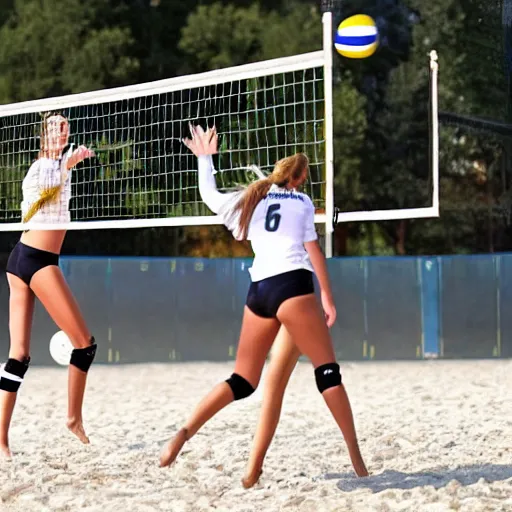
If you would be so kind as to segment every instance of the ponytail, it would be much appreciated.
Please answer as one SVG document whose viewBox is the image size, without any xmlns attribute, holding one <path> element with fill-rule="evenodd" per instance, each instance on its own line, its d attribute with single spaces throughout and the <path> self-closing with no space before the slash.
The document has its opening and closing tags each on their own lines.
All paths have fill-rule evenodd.
<svg viewBox="0 0 512 512">
<path fill-rule="evenodd" d="M 30 207 L 28 211 L 23 219 L 23 223 L 27 223 L 37 212 L 49 204 L 53 203 L 57 201 L 60 195 L 62 187 L 62 184 L 56 186 L 45 189 L 41 192 L 40 196 Z"/>
<path fill-rule="evenodd" d="M 269 177 L 253 183 L 247 188 L 234 208 L 235 212 L 240 212 L 239 223 L 240 235 L 242 240 L 248 239 L 247 238 L 249 226 L 253 213 L 260 201 L 266 197 L 273 183 L 271 178 Z"/>
<path fill-rule="evenodd" d="M 265 198 L 273 184 L 281 187 L 285 187 L 291 183 L 295 182 L 301 178 L 308 167 L 309 163 L 307 156 L 301 153 L 282 159 L 277 162 L 271 175 L 266 178 L 252 183 L 245 191 L 233 209 L 233 213 L 240 213 L 239 225 L 241 240 L 247 239 L 250 221 L 257 206 L 261 200 Z"/>
</svg>

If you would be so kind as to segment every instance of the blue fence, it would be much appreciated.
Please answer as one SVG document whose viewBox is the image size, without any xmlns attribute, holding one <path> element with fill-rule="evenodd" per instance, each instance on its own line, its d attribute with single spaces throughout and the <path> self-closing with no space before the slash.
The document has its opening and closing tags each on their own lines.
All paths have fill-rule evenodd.
<svg viewBox="0 0 512 512">
<path fill-rule="evenodd" d="M 470 256 L 419 258 L 346 258 L 329 260 L 329 268 L 337 305 L 338 319 L 331 332 L 339 360 L 380 360 L 419 359 L 424 357 L 465 358 L 512 357 L 512 254 L 492 256 Z M 230 360 L 235 355 L 243 307 L 249 283 L 248 268 L 252 261 L 243 259 L 141 258 L 91 258 L 70 257 L 61 259 L 61 267 L 99 344 L 97 361 L 107 363 L 126 363 L 159 361 Z M 31 352 L 34 364 L 53 364 L 48 351 L 48 341 L 57 329 L 42 307 L 38 304 L 35 315 Z M 4 274 L 0 282 L 0 317 L 5 330 L 0 345 L 3 354 L 7 354 L 8 290 Z"/>
</svg>

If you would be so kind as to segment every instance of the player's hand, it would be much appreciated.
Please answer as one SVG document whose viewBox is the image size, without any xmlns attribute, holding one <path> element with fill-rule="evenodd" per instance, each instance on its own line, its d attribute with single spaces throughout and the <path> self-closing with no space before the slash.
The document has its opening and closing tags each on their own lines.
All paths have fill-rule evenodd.
<svg viewBox="0 0 512 512">
<path fill-rule="evenodd" d="M 216 127 L 211 128 L 207 128 L 206 133 L 201 126 L 194 126 L 189 123 L 189 127 L 191 134 L 191 139 L 187 138 L 183 139 L 183 143 L 193 152 L 195 156 L 212 155 L 217 153 L 218 141 L 218 137 Z"/>
<path fill-rule="evenodd" d="M 73 152 L 67 162 L 67 168 L 70 169 L 74 167 L 79 163 L 88 158 L 94 157 L 95 155 L 94 151 L 91 150 L 85 146 L 81 145 L 75 150 Z"/>
<path fill-rule="evenodd" d="M 329 329 L 335 324 L 337 314 L 335 305 L 332 297 L 328 296 L 322 291 L 321 297 L 322 306 L 324 311 L 326 322 Z"/>
</svg>

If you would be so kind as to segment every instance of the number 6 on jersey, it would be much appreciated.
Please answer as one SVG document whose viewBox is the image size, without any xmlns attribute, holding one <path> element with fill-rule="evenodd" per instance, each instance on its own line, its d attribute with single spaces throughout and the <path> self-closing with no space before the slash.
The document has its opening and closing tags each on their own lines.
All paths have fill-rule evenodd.
<svg viewBox="0 0 512 512">
<path fill-rule="evenodd" d="M 274 232 L 278 230 L 281 218 L 281 215 L 277 211 L 281 209 L 281 205 L 277 203 L 278 204 L 273 204 L 268 207 L 265 222 L 265 229 L 270 232 Z"/>
</svg>

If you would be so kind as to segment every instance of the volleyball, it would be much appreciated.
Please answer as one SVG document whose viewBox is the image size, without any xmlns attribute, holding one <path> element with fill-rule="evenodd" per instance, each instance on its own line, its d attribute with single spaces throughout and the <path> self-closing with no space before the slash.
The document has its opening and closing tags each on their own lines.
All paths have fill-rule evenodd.
<svg viewBox="0 0 512 512">
<path fill-rule="evenodd" d="M 73 348 L 73 346 L 67 335 L 63 331 L 59 331 L 53 335 L 50 341 L 50 345 L 49 347 L 50 353 L 55 362 L 60 365 L 65 366 L 69 365 Z"/>
<path fill-rule="evenodd" d="M 379 39 L 378 30 L 375 21 L 368 15 L 359 14 L 350 17 L 341 22 L 337 30 L 335 37 L 335 47 L 338 53 L 345 57 L 355 59 L 361 59 L 369 57 L 375 53 L 379 43 Z"/>
</svg>

